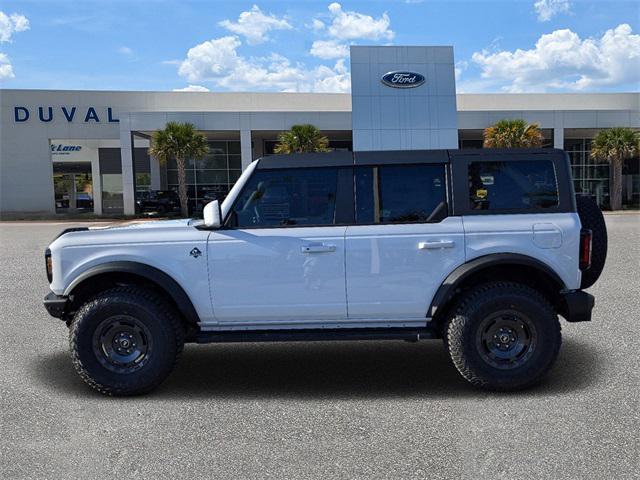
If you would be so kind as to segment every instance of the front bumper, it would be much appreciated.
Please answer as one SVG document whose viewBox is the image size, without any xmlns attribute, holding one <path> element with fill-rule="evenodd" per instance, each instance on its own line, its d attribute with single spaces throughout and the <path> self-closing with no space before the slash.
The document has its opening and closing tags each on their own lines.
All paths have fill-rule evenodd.
<svg viewBox="0 0 640 480">
<path fill-rule="evenodd" d="M 44 301 L 44 305 L 46 309 L 50 315 L 57 318 L 64 319 L 67 313 L 69 302 L 69 297 L 57 295 L 53 292 L 51 292 L 45 296 Z"/>
<path fill-rule="evenodd" d="M 585 292 L 580 290 L 568 292 L 562 295 L 563 302 L 561 314 L 568 322 L 575 322 L 590 321 L 592 310 L 595 304 L 595 300 L 594 296 Z"/>
</svg>

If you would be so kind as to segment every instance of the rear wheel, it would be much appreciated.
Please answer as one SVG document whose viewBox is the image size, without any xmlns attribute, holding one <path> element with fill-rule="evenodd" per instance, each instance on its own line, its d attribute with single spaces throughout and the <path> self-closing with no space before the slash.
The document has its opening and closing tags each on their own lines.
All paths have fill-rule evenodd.
<svg viewBox="0 0 640 480">
<path fill-rule="evenodd" d="M 145 393 L 157 387 L 170 373 L 183 347 L 184 333 L 180 321 L 169 305 L 162 299 L 152 292 L 137 287 L 123 287 L 106 291 L 83 305 L 74 316 L 70 332 L 70 346 L 73 362 L 77 372 L 86 383 L 102 393 L 112 395 L 132 395 Z"/>
<path fill-rule="evenodd" d="M 539 382 L 552 366 L 558 354 L 561 342 L 560 326 L 557 316 L 549 302 L 538 292 L 526 286 L 509 282 L 496 282 L 476 287 L 465 294 L 454 309 L 447 323 L 445 343 L 455 366 L 465 379 L 476 386 L 492 390 L 515 390 L 525 388 Z"/>
</svg>

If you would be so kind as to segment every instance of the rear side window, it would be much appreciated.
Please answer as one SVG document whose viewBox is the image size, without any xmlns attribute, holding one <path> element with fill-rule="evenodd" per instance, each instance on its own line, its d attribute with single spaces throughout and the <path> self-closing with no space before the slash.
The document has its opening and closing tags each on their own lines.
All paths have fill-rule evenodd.
<svg viewBox="0 0 640 480">
<path fill-rule="evenodd" d="M 305 225 L 333 225 L 335 221 L 337 186 L 338 170 L 334 168 L 302 168 L 298 169 L 256 170 L 237 198 L 232 211 L 232 217 L 236 227 L 241 228 Z"/>
<path fill-rule="evenodd" d="M 529 210 L 550 208 L 558 206 L 558 187 L 553 162 L 545 160 L 528 160 L 526 161 L 492 161 L 470 162 L 468 169 L 469 195 L 470 208 L 476 210 Z"/>
<path fill-rule="evenodd" d="M 442 215 L 434 215 L 439 212 L 446 217 L 446 195 L 445 172 L 443 165 L 420 164 L 422 165 L 400 165 L 372 167 L 358 167 L 355 174 L 356 188 L 356 223 L 361 224 L 392 223 L 415 223 L 437 221 L 442 220 Z"/>
</svg>

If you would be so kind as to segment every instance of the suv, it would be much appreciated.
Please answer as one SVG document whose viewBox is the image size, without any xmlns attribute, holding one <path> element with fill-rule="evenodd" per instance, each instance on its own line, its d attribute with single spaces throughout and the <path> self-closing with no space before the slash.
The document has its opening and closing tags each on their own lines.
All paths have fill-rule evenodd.
<svg viewBox="0 0 640 480">
<path fill-rule="evenodd" d="M 170 220 L 104 228 L 77 228 L 65 230 L 46 250 L 46 269 L 52 292 L 44 298 L 47 311 L 69 325 L 72 359 L 78 374 L 91 386 L 104 394 L 127 395 L 149 392 L 168 376 L 185 343 L 317 340 L 442 339 L 456 368 L 471 384 L 493 390 L 522 389 L 538 382 L 553 365 L 561 345 L 559 315 L 569 322 L 589 321 L 595 298 L 582 290 L 598 280 L 606 254 L 606 231 L 602 215 L 591 199 L 574 196 L 567 155 L 559 150 L 538 150 L 472 150 L 344 152 L 271 156 L 254 161 L 244 172 L 222 204 L 215 200 L 205 207 L 204 220 Z"/>
<path fill-rule="evenodd" d="M 154 212 L 160 215 L 164 215 L 175 212 L 180 212 L 180 201 L 177 192 L 171 190 L 161 191 L 153 190 L 151 191 L 145 191 L 137 192 L 136 201 L 136 208 L 139 213 Z"/>
</svg>

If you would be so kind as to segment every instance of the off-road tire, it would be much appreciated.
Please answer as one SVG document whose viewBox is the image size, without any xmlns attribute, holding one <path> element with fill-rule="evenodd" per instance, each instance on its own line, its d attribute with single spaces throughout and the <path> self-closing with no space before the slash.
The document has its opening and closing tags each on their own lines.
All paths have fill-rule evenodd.
<svg viewBox="0 0 640 480">
<path fill-rule="evenodd" d="M 551 368 L 556 360 L 561 343 L 560 324 L 556 313 L 550 303 L 537 291 L 527 286 L 510 282 L 494 282 L 478 286 L 465 293 L 453 309 L 445 328 L 445 345 L 455 366 L 464 378 L 475 386 L 490 390 L 503 391 L 523 389 L 538 383 Z M 503 311 L 513 311 L 528 319 L 535 333 L 535 346 L 519 366 L 504 368 L 497 368 L 484 359 L 483 347 L 479 341 L 480 330 L 490 316 Z"/>
<path fill-rule="evenodd" d="M 89 386 L 106 395 L 125 396 L 143 394 L 155 389 L 171 372 L 184 346 L 184 328 L 179 318 L 172 307 L 154 292 L 138 287 L 118 287 L 101 293 L 85 303 L 76 313 L 71 324 L 69 340 L 73 364 L 78 374 Z M 95 344 L 96 331 L 106 320 L 122 315 L 126 315 L 140 323 L 150 337 L 153 345 L 145 362 L 138 370 L 124 373 L 117 373 L 105 367 L 105 359 L 100 360 Z"/>
<path fill-rule="evenodd" d="M 576 201 L 577 211 L 583 228 L 592 230 L 591 267 L 582 272 L 581 289 L 585 289 L 591 287 L 598 279 L 603 271 L 606 260 L 608 245 L 607 231 L 604 217 L 600 209 L 594 200 L 588 196 L 580 195 L 576 195 Z"/>
</svg>

